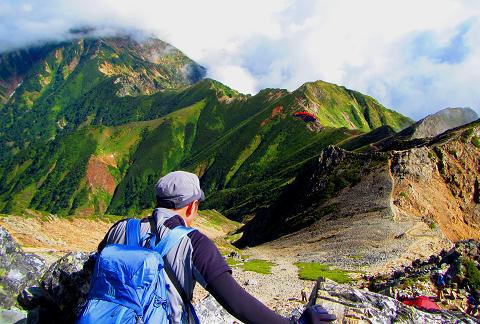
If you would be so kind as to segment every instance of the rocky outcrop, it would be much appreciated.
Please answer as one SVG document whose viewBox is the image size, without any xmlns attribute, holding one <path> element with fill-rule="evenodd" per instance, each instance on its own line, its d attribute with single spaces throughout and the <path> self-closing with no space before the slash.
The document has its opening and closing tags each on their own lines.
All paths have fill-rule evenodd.
<svg viewBox="0 0 480 324">
<path fill-rule="evenodd" d="M 0 323 L 6 323 L 11 324 L 9 323 L 22 324 L 27 324 L 27 313 L 26 311 L 15 308 L 9 309 L 1 309 L 0 307 Z"/>
<path fill-rule="evenodd" d="M 365 290 L 361 290 L 344 285 L 340 285 L 333 282 L 326 282 L 319 286 L 317 302 L 336 316 L 339 323 L 443 323 L 456 323 L 461 321 L 465 323 L 476 323 L 473 319 L 466 318 L 461 314 L 455 314 L 451 312 L 427 313 L 408 306 L 392 298 Z"/>
<path fill-rule="evenodd" d="M 217 302 L 213 296 L 209 295 L 207 297 L 199 302 L 195 305 L 195 309 L 201 323 L 218 324 L 227 324 L 240 323 L 237 319 L 231 315 Z"/>
<path fill-rule="evenodd" d="M 260 212 L 244 228 L 243 237 L 236 243 L 240 246 L 250 246 L 274 240 L 268 245 L 280 249 L 296 249 L 299 260 L 328 263 L 341 268 L 357 269 L 364 266 L 374 271 L 399 265 L 405 260 L 427 257 L 451 246 L 452 242 L 471 238 L 480 239 L 480 179 L 478 175 L 480 170 L 480 122 L 476 122 L 450 131 L 431 139 L 422 140 L 422 146 L 417 140 L 404 143 L 404 150 L 384 152 L 355 153 L 331 146 L 321 152 L 318 159 L 305 167 L 292 184 L 287 186 L 278 202 L 270 208 Z"/>
<path fill-rule="evenodd" d="M 41 279 L 40 285 L 27 288 L 19 295 L 19 302 L 21 306 L 29 311 L 29 320 L 34 323 L 73 323 L 76 317 L 78 307 L 84 303 L 90 284 L 90 279 L 94 263 L 93 254 L 78 252 L 73 252 L 67 254 L 56 262 L 52 264 Z"/>
<path fill-rule="evenodd" d="M 480 239 L 480 201 L 478 197 L 480 161 L 480 151 L 478 141 L 480 137 L 480 123 L 477 122 L 449 132 L 433 139 L 425 146 L 410 149 L 392 154 L 391 169 L 394 181 L 394 188 L 392 195 L 393 209 L 399 217 L 416 217 L 425 221 L 431 229 L 439 228 L 444 235 L 451 241 L 473 238 Z"/>
<path fill-rule="evenodd" d="M 7 309 L 13 306 L 16 302 L 18 293 L 28 286 L 34 285 L 45 271 L 45 261 L 36 255 L 24 253 L 20 246 L 14 241 L 9 233 L 2 227 L 0 227 L 0 306 Z"/>
</svg>

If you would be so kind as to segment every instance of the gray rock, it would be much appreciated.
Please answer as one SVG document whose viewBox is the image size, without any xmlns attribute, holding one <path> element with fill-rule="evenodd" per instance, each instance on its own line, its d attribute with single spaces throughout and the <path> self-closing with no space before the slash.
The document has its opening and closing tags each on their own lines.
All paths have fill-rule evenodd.
<svg viewBox="0 0 480 324">
<path fill-rule="evenodd" d="M 9 323 L 22 324 L 27 323 L 27 312 L 16 308 L 11 308 L 13 309 L 0 309 L 0 323 Z"/>
<path fill-rule="evenodd" d="M 19 292 L 28 286 L 34 285 L 44 272 L 46 268 L 44 260 L 33 254 L 24 253 L 20 246 L 12 238 L 5 228 L 0 227 L 0 306 L 7 309 L 12 307 L 15 303 Z"/>
<path fill-rule="evenodd" d="M 29 310 L 29 323 L 47 323 L 51 322 L 60 323 L 73 323 L 76 317 L 78 308 L 83 304 L 89 291 L 90 279 L 93 268 L 93 253 L 72 252 L 67 254 L 56 262 L 47 270 L 42 278 L 40 286 L 27 288 L 19 295 L 19 302 L 24 308 Z"/>
<path fill-rule="evenodd" d="M 201 323 L 217 324 L 232 323 L 241 323 L 240 321 L 231 315 L 210 295 L 209 295 L 194 306 Z"/>
</svg>

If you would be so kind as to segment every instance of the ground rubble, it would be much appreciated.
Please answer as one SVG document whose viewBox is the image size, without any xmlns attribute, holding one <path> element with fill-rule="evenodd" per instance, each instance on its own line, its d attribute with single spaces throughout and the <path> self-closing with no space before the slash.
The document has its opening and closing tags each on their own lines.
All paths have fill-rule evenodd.
<svg viewBox="0 0 480 324">
<path fill-rule="evenodd" d="M 46 320 L 65 323 L 73 322 L 78 308 L 84 301 L 88 291 L 91 268 L 92 254 L 76 252 L 66 255 L 50 267 L 43 277 L 39 286 L 28 288 L 21 293 L 19 299 L 20 304 L 29 311 L 29 323 L 42 323 Z M 318 286 L 318 296 L 316 302 L 337 315 L 339 323 L 452 323 L 457 322 L 474 323 L 473 321 L 451 312 L 446 312 L 435 314 L 423 312 L 407 306 L 390 297 L 346 285 L 341 285 L 331 281 L 327 281 Z M 195 306 L 202 323 L 240 323 L 221 307 L 214 298 L 209 295 L 197 302 Z M 299 315 L 302 309 L 297 309 L 294 314 Z"/>
<path fill-rule="evenodd" d="M 365 290 L 357 289 L 347 285 L 341 285 L 328 281 L 321 284 L 318 291 L 317 303 L 336 315 L 339 323 L 408 323 L 476 323 L 473 319 L 466 318 L 461 314 L 457 314 L 450 312 L 427 313 L 405 305 L 395 299 Z"/>
<path fill-rule="evenodd" d="M 77 314 L 87 295 L 94 262 L 93 253 L 75 252 L 68 253 L 46 269 L 41 259 L 34 255 L 25 254 L 6 231 L 0 228 L 0 238 L 2 244 L 0 251 L 0 268 L 9 270 L 2 272 L 1 282 L 4 287 L 10 288 L 8 298 L 3 298 L 0 307 L 0 321 L 4 323 L 73 323 Z M 424 312 L 405 305 L 390 297 L 351 286 L 338 284 L 331 281 L 325 281 L 318 285 L 314 292 L 318 291 L 318 296 L 315 301 L 336 315 L 339 323 L 452 323 L 456 322 L 473 323 L 473 320 L 450 311 L 433 314 Z M 196 301 L 195 307 L 202 323 L 240 323 L 220 306 L 210 294 Z M 8 272 L 15 271 L 23 274 L 27 268 L 29 272 L 21 277 L 23 281 L 14 281 L 18 285 L 9 284 Z M 276 311 L 285 316 L 300 315 L 303 309 L 300 302 L 295 309 L 286 311 L 275 307 Z M 264 283 L 260 278 L 248 277 L 248 286 L 263 287 Z M 469 245 L 462 245 L 463 250 L 467 247 L 474 248 Z M 275 280 L 281 280 L 274 275 Z"/>
</svg>

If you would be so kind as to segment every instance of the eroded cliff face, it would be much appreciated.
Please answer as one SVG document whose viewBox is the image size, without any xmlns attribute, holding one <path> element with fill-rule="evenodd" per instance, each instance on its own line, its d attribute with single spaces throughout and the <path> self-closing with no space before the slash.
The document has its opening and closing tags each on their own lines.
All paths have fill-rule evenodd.
<svg viewBox="0 0 480 324">
<path fill-rule="evenodd" d="M 268 245 L 296 254 L 300 260 L 324 262 L 345 268 L 367 267 L 377 269 L 393 267 L 407 260 L 426 257 L 449 247 L 454 241 L 480 237 L 479 192 L 480 151 L 478 143 L 480 123 L 476 122 L 428 140 L 402 151 L 378 152 L 363 154 L 349 152 L 332 146 L 324 150 L 317 161 L 309 166 L 285 191 L 280 203 L 259 215 L 246 226 L 240 245 L 254 245 L 274 239 Z"/>
<path fill-rule="evenodd" d="M 451 138 L 432 143 L 431 145 L 395 153 L 391 161 L 391 168 L 394 181 L 394 189 L 392 193 L 393 209 L 399 216 L 407 215 L 424 219 L 432 228 L 439 227 L 441 231 L 449 240 L 454 241 L 471 238 L 478 239 L 480 235 L 480 208 L 479 193 L 480 150 L 475 144 L 479 136 L 480 128 L 478 126 L 455 131 Z"/>
</svg>

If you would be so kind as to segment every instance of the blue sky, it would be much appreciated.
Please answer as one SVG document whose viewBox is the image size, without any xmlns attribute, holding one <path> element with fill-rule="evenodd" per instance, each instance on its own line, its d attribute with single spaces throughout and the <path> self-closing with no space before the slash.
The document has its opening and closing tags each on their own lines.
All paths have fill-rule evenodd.
<svg viewBox="0 0 480 324">
<path fill-rule="evenodd" d="M 266 87 L 275 87 L 293 90 L 306 82 L 320 79 L 342 85 L 373 96 L 386 106 L 416 119 L 447 107 L 471 107 L 480 113 L 480 96 L 477 90 L 480 80 L 480 0 L 405 0 L 401 1 L 371 0 L 284 0 L 240 1 L 218 0 L 191 1 L 181 0 L 167 2 L 158 0 L 84 0 L 80 1 L 58 0 L 0 0 L 0 52 L 49 40 L 59 40 L 68 37 L 69 28 L 80 26 L 95 26 L 103 33 L 109 33 L 118 28 L 126 30 L 143 30 L 171 43 L 208 68 L 208 75 L 242 92 L 253 94 Z"/>
</svg>

